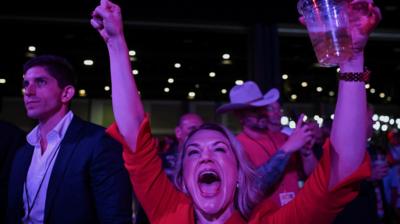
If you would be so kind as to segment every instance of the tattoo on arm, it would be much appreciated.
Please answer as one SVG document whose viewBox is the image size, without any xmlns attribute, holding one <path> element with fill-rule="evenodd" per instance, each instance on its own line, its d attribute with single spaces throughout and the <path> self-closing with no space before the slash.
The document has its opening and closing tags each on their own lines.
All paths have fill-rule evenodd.
<svg viewBox="0 0 400 224">
<path fill-rule="evenodd" d="M 290 158 L 291 153 L 286 153 L 282 150 L 278 150 L 270 159 L 257 169 L 257 173 L 259 176 L 258 180 L 256 182 L 257 187 L 263 192 L 268 192 L 268 191 L 272 186 L 278 182 L 278 181 L 282 176 Z"/>
</svg>

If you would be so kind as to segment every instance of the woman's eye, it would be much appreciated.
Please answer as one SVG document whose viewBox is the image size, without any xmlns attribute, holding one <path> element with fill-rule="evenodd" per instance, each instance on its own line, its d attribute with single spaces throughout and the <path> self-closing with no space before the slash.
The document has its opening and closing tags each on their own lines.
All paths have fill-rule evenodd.
<svg viewBox="0 0 400 224">
<path fill-rule="evenodd" d="M 189 150 L 188 155 L 189 156 L 195 155 L 199 154 L 199 151 L 197 150 Z"/>
<path fill-rule="evenodd" d="M 225 148 L 219 147 L 218 147 L 214 149 L 216 150 L 214 151 L 219 152 L 226 152 Z"/>
</svg>

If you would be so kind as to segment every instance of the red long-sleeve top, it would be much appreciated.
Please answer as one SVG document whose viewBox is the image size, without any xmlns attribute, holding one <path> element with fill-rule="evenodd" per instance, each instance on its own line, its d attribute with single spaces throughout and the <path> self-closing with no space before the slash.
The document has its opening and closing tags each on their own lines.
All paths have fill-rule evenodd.
<svg viewBox="0 0 400 224">
<path fill-rule="evenodd" d="M 189 196 L 178 190 L 170 181 L 163 170 L 161 160 L 157 154 L 158 142 L 156 138 L 152 136 L 148 117 L 147 114 L 141 125 L 137 140 L 137 148 L 135 154 L 131 151 L 120 133 L 116 124 L 112 124 L 106 131 L 123 145 L 124 149 L 123 155 L 126 167 L 129 172 L 132 184 L 137 197 L 144 209 L 151 223 L 161 224 L 178 223 L 186 223 L 190 224 L 195 223 L 195 216 L 193 204 Z M 297 224 L 314 223 L 319 224 L 330 223 L 336 215 L 343 207 L 357 195 L 359 181 L 370 175 L 370 171 L 369 156 L 365 157 L 364 161 L 356 171 L 342 181 L 329 192 L 328 188 L 330 169 L 330 162 L 329 151 L 331 147 L 329 141 L 324 147 L 326 152 L 317 168 L 309 178 L 303 188 L 293 201 L 286 205 L 278 209 L 273 209 L 266 199 L 254 209 L 250 218 L 247 222 L 253 224 L 265 223 L 272 224 Z M 235 211 L 229 219 L 225 223 L 231 224 L 242 223 L 246 223 L 246 220 L 242 218 L 239 212 Z"/>
</svg>

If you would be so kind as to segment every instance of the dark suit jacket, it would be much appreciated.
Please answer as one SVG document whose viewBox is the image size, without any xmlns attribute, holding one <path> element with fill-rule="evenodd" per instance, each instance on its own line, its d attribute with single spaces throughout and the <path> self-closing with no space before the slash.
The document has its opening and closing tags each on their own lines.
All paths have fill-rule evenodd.
<svg viewBox="0 0 400 224">
<path fill-rule="evenodd" d="M 11 165 L 15 154 L 18 148 L 25 144 L 25 135 L 27 134 L 16 126 L 8 122 L 0 121 L 0 223 L 5 223 L 5 218 L 7 206 L 7 196 L 8 182 L 10 174 Z"/>
<path fill-rule="evenodd" d="M 64 223 L 69 224 L 86 223 L 131 223 L 132 211 L 132 189 L 127 172 L 123 165 L 121 145 L 107 135 L 102 127 L 84 121 L 74 116 L 64 138 L 61 143 L 61 147 L 53 168 L 49 182 L 46 199 L 44 219 L 44 223 Z M 23 203 L 23 187 L 33 154 L 33 147 L 26 143 L 16 154 L 13 164 L 10 177 L 8 197 L 7 223 L 19 223 L 24 214 Z"/>
</svg>

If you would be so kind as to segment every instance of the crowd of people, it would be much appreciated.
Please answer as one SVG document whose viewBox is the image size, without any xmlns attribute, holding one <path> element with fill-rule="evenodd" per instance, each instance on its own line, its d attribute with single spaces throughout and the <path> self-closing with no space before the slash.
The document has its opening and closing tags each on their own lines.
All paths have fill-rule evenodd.
<svg viewBox="0 0 400 224">
<path fill-rule="evenodd" d="M 379 8 L 370 2 L 364 19 L 351 24 L 353 57 L 340 62 L 339 87 L 334 120 L 326 132 L 315 120 L 305 120 L 303 114 L 299 115 L 294 130 L 281 125 L 282 112 L 279 89 L 274 88 L 263 94 L 256 82 L 250 81 L 232 87 L 229 93 L 229 102 L 217 108 L 216 114 L 231 113 L 238 119 L 242 130 L 236 135 L 222 125 L 205 121 L 200 114 L 186 113 L 181 116 L 175 128 L 175 136 L 160 139 L 152 135 L 149 114 L 145 112 L 135 79 L 131 74 L 131 63 L 125 38 L 120 7 L 108 0 L 102 0 L 94 10 L 90 22 L 103 39 L 108 50 L 112 87 L 112 104 L 115 122 L 106 129 L 83 120 L 69 109 L 75 93 L 73 68 L 64 58 L 53 55 L 42 55 L 29 60 L 23 67 L 24 102 L 28 117 L 37 120 L 37 126 L 27 134 L 9 124 L 1 125 L 1 162 L 0 223 L 234 223 L 397 223 L 400 216 L 400 134 L 394 130 L 388 134 L 389 144 L 386 150 L 374 145 L 372 139 L 372 107 L 368 105 L 364 86 L 370 72 L 364 69 L 364 48 L 369 35 L 381 19 Z"/>
</svg>

